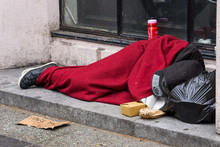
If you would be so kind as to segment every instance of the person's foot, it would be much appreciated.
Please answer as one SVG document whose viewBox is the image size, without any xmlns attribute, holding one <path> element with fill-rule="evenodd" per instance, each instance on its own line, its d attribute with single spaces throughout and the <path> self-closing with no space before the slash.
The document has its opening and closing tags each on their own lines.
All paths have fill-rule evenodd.
<svg viewBox="0 0 220 147">
<path fill-rule="evenodd" d="M 19 77 L 18 86 L 19 87 L 22 89 L 26 89 L 30 87 L 31 86 L 35 85 L 38 78 L 41 73 L 47 68 L 53 66 L 58 66 L 57 63 L 53 62 L 49 62 L 51 63 L 44 64 L 44 65 L 32 68 L 29 68 L 23 71 L 20 78 Z"/>
</svg>

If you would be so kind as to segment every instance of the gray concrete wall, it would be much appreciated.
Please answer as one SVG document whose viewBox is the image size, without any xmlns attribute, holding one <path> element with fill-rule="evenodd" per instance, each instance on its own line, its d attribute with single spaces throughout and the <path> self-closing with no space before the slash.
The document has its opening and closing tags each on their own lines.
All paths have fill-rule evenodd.
<svg viewBox="0 0 220 147">
<path fill-rule="evenodd" d="M 59 13 L 60 13 L 59 10 L 59 0 L 47 0 L 47 5 L 48 3 L 47 10 L 48 17 L 49 31 L 51 31 L 58 30 L 59 28 L 59 18 L 60 20 Z"/>
<path fill-rule="evenodd" d="M 59 0 L 22 0 L 18 1 L 10 0 L 2 1 L 0 7 L 0 44 L 1 48 L 0 61 L 0 69 L 10 68 L 24 66 L 32 64 L 39 64 L 47 62 L 53 60 L 63 65 L 86 65 L 96 61 L 121 49 L 121 47 L 94 43 L 90 43 L 81 41 L 55 38 L 53 40 L 50 36 L 50 31 L 59 29 Z M 105 48 L 104 50 L 99 48 Z"/>
<path fill-rule="evenodd" d="M 1 1 L 0 8 L 0 44 L 1 48 L 0 61 L 0 69 L 16 67 L 20 66 L 24 66 L 30 64 L 45 62 L 50 61 L 50 54 L 48 45 L 50 44 L 50 40 L 49 13 L 48 5 L 51 0 L 21 0 L 17 1 L 11 0 Z M 54 16 L 51 14 L 50 21 Z"/>
<path fill-rule="evenodd" d="M 53 40 L 51 46 L 51 60 L 56 62 L 61 65 L 65 65 L 69 66 L 74 65 L 87 65 L 91 63 L 95 62 L 112 54 L 120 50 L 123 47 L 118 46 L 108 45 L 89 42 L 77 40 L 60 38 L 53 38 Z"/>
</svg>

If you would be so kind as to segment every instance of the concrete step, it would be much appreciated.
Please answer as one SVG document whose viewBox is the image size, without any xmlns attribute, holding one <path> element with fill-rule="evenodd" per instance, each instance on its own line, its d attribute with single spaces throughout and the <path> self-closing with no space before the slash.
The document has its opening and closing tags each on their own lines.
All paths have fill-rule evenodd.
<svg viewBox="0 0 220 147">
<path fill-rule="evenodd" d="M 220 146 L 220 135 L 216 134 L 214 124 L 191 124 L 185 123 L 179 120 L 169 116 L 165 116 L 157 119 L 143 119 L 138 116 L 134 117 L 127 117 L 121 114 L 120 106 L 115 105 L 93 102 L 88 102 L 75 99 L 67 96 L 59 92 L 37 87 L 33 87 L 25 90 L 18 88 L 17 83 L 20 75 L 24 68 L 18 68 L 16 69 L 12 69 L 0 70 L 0 103 L 11 106 L 15 106 L 20 108 L 63 119 L 86 125 L 95 127 L 120 133 L 151 140 L 163 143 L 169 145 L 173 146 L 190 147 L 205 147 L 209 146 L 214 147 Z"/>
</svg>

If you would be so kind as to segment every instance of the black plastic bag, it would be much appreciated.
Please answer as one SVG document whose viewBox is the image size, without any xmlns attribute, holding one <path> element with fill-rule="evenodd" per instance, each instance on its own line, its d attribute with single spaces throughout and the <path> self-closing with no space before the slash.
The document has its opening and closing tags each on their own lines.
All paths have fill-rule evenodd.
<svg viewBox="0 0 220 147">
<path fill-rule="evenodd" d="M 189 123 L 197 123 L 206 122 L 213 123 L 215 120 L 215 71 L 209 73 L 208 72 L 204 72 L 186 82 L 179 85 L 178 85 L 172 89 L 168 98 L 170 102 L 171 106 L 170 110 L 168 111 L 170 112 L 177 118 L 178 118 L 183 121 Z"/>
</svg>

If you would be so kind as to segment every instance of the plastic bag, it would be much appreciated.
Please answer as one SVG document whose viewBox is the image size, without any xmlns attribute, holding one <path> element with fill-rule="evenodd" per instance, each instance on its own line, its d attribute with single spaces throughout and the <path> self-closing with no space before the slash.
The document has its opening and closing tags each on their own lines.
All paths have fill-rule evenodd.
<svg viewBox="0 0 220 147">
<path fill-rule="evenodd" d="M 202 73 L 186 82 L 179 85 L 178 85 L 171 90 L 170 95 L 168 98 L 170 102 L 171 106 L 170 112 L 176 117 L 185 122 L 190 123 L 212 122 L 216 121 L 215 120 L 215 71 L 209 73 L 207 72 Z"/>
</svg>

